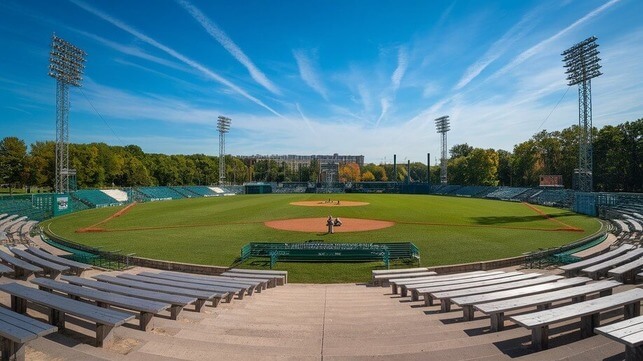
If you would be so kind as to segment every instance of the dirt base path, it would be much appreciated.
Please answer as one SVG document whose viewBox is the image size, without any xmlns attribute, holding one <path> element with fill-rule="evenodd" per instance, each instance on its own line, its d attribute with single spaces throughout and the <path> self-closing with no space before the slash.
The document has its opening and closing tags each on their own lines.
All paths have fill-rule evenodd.
<svg viewBox="0 0 643 361">
<path fill-rule="evenodd" d="M 290 202 L 291 205 L 299 206 L 316 207 L 344 207 L 365 206 L 371 204 L 367 202 L 348 201 L 332 200 L 331 202 L 323 201 L 310 201 Z"/>
<path fill-rule="evenodd" d="M 326 233 L 328 229 L 326 225 L 327 218 L 323 217 L 318 218 L 305 218 L 282 220 L 270 221 L 263 223 L 268 227 L 281 230 L 307 232 Z M 342 226 L 334 227 L 334 232 L 336 233 L 357 232 L 362 231 L 377 230 L 393 226 L 395 222 L 375 220 L 366 219 L 344 218 L 340 218 L 342 222 Z"/>
</svg>

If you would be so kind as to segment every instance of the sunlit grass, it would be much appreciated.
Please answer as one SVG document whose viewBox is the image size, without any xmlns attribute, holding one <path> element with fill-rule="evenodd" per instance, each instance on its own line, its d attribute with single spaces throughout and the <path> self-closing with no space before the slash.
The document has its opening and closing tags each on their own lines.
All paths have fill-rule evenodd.
<svg viewBox="0 0 643 361">
<path fill-rule="evenodd" d="M 137 204 L 128 213 L 99 225 L 108 232 L 76 233 L 76 230 L 97 224 L 116 212 L 120 208 L 106 208 L 84 211 L 53 219 L 50 228 L 57 234 L 73 241 L 107 250 L 118 250 L 144 257 L 192 263 L 230 266 L 239 255 L 241 246 L 252 241 L 302 242 L 313 238 L 329 242 L 413 242 L 421 251 L 421 265 L 429 266 L 469 262 L 517 256 L 525 252 L 567 244 L 597 231 L 601 225 L 595 219 L 560 209 L 537 206 L 540 212 L 549 215 L 550 220 L 524 204 L 480 199 L 415 195 L 388 195 L 334 194 L 333 199 L 369 202 L 368 206 L 331 208 L 292 206 L 290 202 L 328 199 L 328 195 L 247 195 L 231 197 L 204 198 Z M 345 218 L 362 218 L 395 221 L 396 226 L 376 231 L 324 234 L 283 231 L 265 227 L 262 222 L 277 219 L 324 217 L 329 215 Z M 277 268 L 291 271 L 291 280 L 298 282 L 365 282 L 374 263 L 317 263 L 313 264 L 278 262 Z M 581 231 L 560 230 L 576 228 Z"/>
</svg>

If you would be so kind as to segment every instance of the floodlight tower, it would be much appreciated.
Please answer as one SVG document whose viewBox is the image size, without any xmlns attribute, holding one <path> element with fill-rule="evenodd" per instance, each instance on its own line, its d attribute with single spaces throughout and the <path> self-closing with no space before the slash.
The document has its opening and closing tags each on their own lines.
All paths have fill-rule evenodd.
<svg viewBox="0 0 643 361">
<path fill-rule="evenodd" d="M 440 163 L 441 167 L 440 176 L 440 183 L 446 185 L 447 183 L 447 133 L 450 129 L 450 123 L 449 116 L 443 116 L 435 119 L 436 128 L 438 133 L 442 134 L 441 145 L 441 156 Z"/>
<path fill-rule="evenodd" d="M 231 119 L 223 116 L 219 116 L 217 123 L 217 129 L 219 133 L 219 185 L 223 185 L 226 177 L 225 173 L 225 134 L 230 130 Z"/>
<path fill-rule="evenodd" d="M 596 37 L 592 36 L 566 50 L 561 54 L 565 63 L 568 85 L 571 86 L 578 84 L 579 98 L 579 145 L 578 176 L 574 189 L 584 192 L 591 192 L 593 189 L 593 157 L 592 112 L 591 87 L 591 79 L 603 75 L 600 71 L 601 66 L 599 62 Z"/>
<path fill-rule="evenodd" d="M 75 176 L 75 170 L 69 168 L 69 125 L 68 121 L 70 104 L 69 97 L 69 86 L 81 87 L 82 73 L 83 73 L 86 53 L 81 49 L 62 39 L 54 34 L 52 38 L 50 57 L 49 71 L 48 75 L 56 79 L 56 134 L 55 157 L 55 181 L 54 188 L 56 193 L 65 193 L 69 192 L 70 177 Z"/>
</svg>

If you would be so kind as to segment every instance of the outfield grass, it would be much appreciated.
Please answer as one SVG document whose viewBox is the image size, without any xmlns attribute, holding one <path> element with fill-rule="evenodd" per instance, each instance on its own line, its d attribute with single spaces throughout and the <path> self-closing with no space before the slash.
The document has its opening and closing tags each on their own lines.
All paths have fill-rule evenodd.
<svg viewBox="0 0 643 361">
<path fill-rule="evenodd" d="M 596 232 L 601 226 L 596 219 L 560 209 L 509 202 L 479 199 L 417 195 L 396 195 L 332 194 L 331 199 L 370 202 L 368 206 L 327 208 L 292 206 L 290 202 L 328 200 L 328 195 L 300 195 L 246 195 L 230 197 L 203 198 L 138 204 L 127 213 L 100 225 L 109 232 L 79 233 L 74 231 L 100 223 L 120 209 L 114 207 L 82 211 L 48 221 L 53 232 L 67 239 L 107 250 L 118 250 L 144 257 L 192 263 L 229 266 L 239 255 L 241 246 L 252 241 L 300 242 L 312 239 L 320 239 L 326 242 L 376 242 L 411 241 L 421 250 L 421 265 L 430 266 L 488 260 L 514 256 L 541 248 L 554 247 L 569 243 Z M 283 231 L 266 227 L 262 223 L 269 220 L 314 217 L 326 217 L 330 214 L 344 218 L 361 218 L 394 221 L 396 226 L 376 231 L 325 234 Z M 371 270 L 377 263 L 331 263 L 312 264 L 279 262 L 276 268 L 290 271 L 289 279 L 295 282 L 355 282 L 368 280 Z M 560 231 L 572 227 L 580 231 Z"/>
</svg>

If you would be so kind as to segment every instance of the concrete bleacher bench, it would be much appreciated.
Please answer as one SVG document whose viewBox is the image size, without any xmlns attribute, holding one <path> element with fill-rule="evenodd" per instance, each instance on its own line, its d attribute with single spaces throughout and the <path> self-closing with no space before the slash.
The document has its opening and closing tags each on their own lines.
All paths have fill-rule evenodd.
<svg viewBox="0 0 643 361">
<path fill-rule="evenodd" d="M 618 256 L 631 250 L 635 248 L 634 246 L 627 244 L 621 246 L 618 248 L 598 256 L 593 257 L 577 262 L 566 265 L 559 267 L 560 269 L 564 271 L 566 277 L 570 277 L 577 276 L 581 269 L 600 263 L 607 260 Z"/>
<path fill-rule="evenodd" d="M 471 272 L 459 273 L 451 274 L 435 275 L 416 278 L 409 278 L 393 279 L 389 281 L 391 288 L 391 292 L 394 294 L 402 293 L 402 297 L 406 297 L 407 295 L 406 285 L 421 283 L 434 280 L 440 280 L 460 278 L 472 277 L 486 273 L 486 271 L 473 271 Z"/>
<path fill-rule="evenodd" d="M 620 282 L 627 283 L 635 283 L 637 274 L 643 267 L 643 257 L 639 257 L 639 258 L 633 261 L 614 268 L 608 271 L 608 275 Z"/>
<path fill-rule="evenodd" d="M 151 291 L 155 291 L 178 295 L 192 297 L 196 297 L 195 308 L 197 312 L 201 312 L 207 301 L 211 301 L 213 308 L 217 306 L 221 299 L 227 296 L 227 294 L 205 291 L 160 285 L 156 284 L 134 281 L 122 278 L 104 275 L 97 275 L 92 277 L 98 281 Z"/>
<path fill-rule="evenodd" d="M 581 318 L 581 337 L 585 338 L 593 335 L 594 328 L 600 325 L 600 313 L 622 307 L 624 308 L 624 314 L 625 320 L 640 315 L 641 300 L 643 300 L 643 289 L 636 288 L 627 291 L 599 298 L 551 309 L 544 310 L 522 315 L 511 316 L 510 319 L 514 322 L 532 331 L 532 347 L 537 350 L 546 349 L 548 346 L 549 326 L 558 323 L 577 318 Z"/>
<path fill-rule="evenodd" d="M 288 280 L 287 278 L 288 276 L 288 271 L 270 270 L 260 270 L 248 269 L 232 268 L 225 271 L 228 272 L 245 274 L 258 275 L 263 275 L 276 276 L 277 281 L 281 278 L 283 278 L 284 283 L 279 285 L 287 284 Z"/>
<path fill-rule="evenodd" d="M 142 299 L 156 301 L 170 304 L 170 315 L 172 320 L 177 320 L 180 313 L 187 305 L 194 304 L 198 301 L 196 297 L 192 297 L 170 294 L 161 292 L 138 289 L 130 287 L 111 284 L 109 283 L 96 281 L 74 276 L 62 276 L 61 279 L 71 284 L 116 294 L 134 297 Z M 194 309 L 198 312 L 201 309 Z"/>
<path fill-rule="evenodd" d="M 632 260 L 637 259 L 643 256 L 643 248 L 638 248 L 633 250 L 619 256 L 591 266 L 582 269 L 581 272 L 596 280 L 607 274 L 609 270 L 620 265 L 628 262 Z"/>
<path fill-rule="evenodd" d="M 595 328 L 595 333 L 600 334 L 625 345 L 625 361 L 638 361 L 643 360 L 643 316 L 636 317 L 608 325 Z"/>
<path fill-rule="evenodd" d="M 165 276 L 169 276 L 181 278 L 185 278 L 204 281 L 231 282 L 244 284 L 255 285 L 255 291 L 259 292 L 268 288 L 269 280 L 264 279 L 242 278 L 229 277 L 216 275 L 206 275 L 169 271 L 162 271 L 158 273 Z"/>
<path fill-rule="evenodd" d="M 437 273 L 433 271 L 419 271 L 419 272 L 399 274 L 386 274 L 373 276 L 374 279 L 377 285 L 388 286 L 391 280 L 398 279 L 418 278 L 437 275 Z"/>
<path fill-rule="evenodd" d="M 405 298 L 407 295 L 406 286 L 435 280 L 443 280 L 461 278 L 473 277 L 480 276 L 488 273 L 485 271 L 473 271 L 471 272 L 460 273 L 450 274 L 437 275 L 415 278 L 408 278 L 394 279 L 389 282 L 391 286 L 391 290 L 393 294 L 397 294 L 399 291 Z M 503 273 L 500 271 L 496 273 Z"/>
<path fill-rule="evenodd" d="M 50 293 L 16 283 L 0 284 L 0 290 L 5 292 L 11 295 L 11 306 L 14 311 L 23 314 L 26 312 L 28 301 L 41 305 L 49 309 L 49 323 L 58 326 L 59 330 L 65 330 L 65 315 L 68 314 L 96 323 L 96 347 L 102 347 L 112 342 L 113 338 L 112 330 L 135 317 L 134 315 L 120 311 L 102 308 L 94 305 Z"/>
<path fill-rule="evenodd" d="M 416 268 L 395 269 L 379 270 L 372 270 L 372 276 L 371 283 L 376 286 L 381 284 L 375 278 L 375 276 L 382 275 L 384 275 L 391 274 L 389 275 L 398 274 L 412 273 L 419 272 L 428 271 L 428 267 L 418 267 Z"/>
<path fill-rule="evenodd" d="M 59 278 L 63 271 L 70 271 L 70 268 L 56 263 L 45 260 L 27 252 L 16 248 L 10 248 L 10 251 L 14 253 L 17 257 L 23 260 L 31 263 L 43 269 L 46 274 L 51 278 L 55 279 Z"/>
<path fill-rule="evenodd" d="M 624 221 L 617 219 L 612 220 L 616 223 L 623 233 L 624 232 L 629 233 L 630 231 L 629 227 Z"/>
<path fill-rule="evenodd" d="M 139 312 L 139 329 L 146 332 L 149 328 L 152 317 L 162 311 L 170 308 L 169 304 L 156 301 L 145 300 L 129 296 L 115 294 L 79 286 L 46 278 L 36 278 L 29 281 L 38 286 L 42 290 L 50 292 L 53 291 L 64 293 L 75 299 L 85 299 L 94 301 L 97 306 L 107 308 L 110 306 L 114 306 Z"/>
<path fill-rule="evenodd" d="M 485 314 L 490 316 L 491 326 L 490 328 L 491 332 L 501 331 L 504 327 L 504 313 L 519 309 L 535 307 L 539 310 L 551 308 L 552 303 L 570 299 L 575 302 L 579 302 L 585 299 L 588 295 L 598 293 L 600 297 L 611 295 L 613 289 L 622 283 L 611 280 L 605 280 L 585 285 L 554 291 L 508 299 L 480 304 L 475 304 L 474 308 Z"/>
<path fill-rule="evenodd" d="M 240 269 L 236 268 L 232 268 L 225 271 L 223 275 L 232 275 L 233 277 L 254 278 L 269 278 L 274 279 L 275 285 L 285 285 L 288 281 L 288 276 L 287 271 L 265 270 Z"/>
<path fill-rule="evenodd" d="M 416 292 L 424 297 L 425 306 L 433 306 L 433 294 L 443 292 L 460 290 L 464 289 L 498 285 L 517 282 L 539 277 L 542 275 L 538 273 L 530 273 L 528 274 L 521 274 L 509 277 L 479 281 L 468 283 L 454 284 L 423 288 L 416 289 L 414 292 Z"/>
<path fill-rule="evenodd" d="M 515 298 L 547 292 L 583 285 L 592 280 L 586 277 L 575 277 L 558 280 L 559 281 L 512 289 L 502 291 L 494 290 L 493 292 L 473 295 L 453 297 L 451 302 L 461 307 L 463 311 L 463 320 L 468 321 L 473 320 L 475 312 L 473 305 L 479 304 Z"/>
<path fill-rule="evenodd" d="M 248 288 L 216 286 L 210 286 L 201 284 L 197 284 L 185 281 L 176 281 L 165 279 L 124 273 L 116 276 L 119 278 L 152 284 L 198 290 L 202 291 L 219 293 L 227 302 L 231 302 L 236 293 L 241 300 Z"/>
<path fill-rule="evenodd" d="M 43 269 L 30 263 L 17 258 L 10 255 L 0 250 L 0 260 L 13 267 L 14 271 L 15 278 L 27 278 L 34 273 L 43 272 Z"/>
<path fill-rule="evenodd" d="M 259 293 L 261 289 L 261 284 L 257 282 L 238 282 L 232 279 L 221 280 L 215 279 L 204 279 L 193 277 L 176 275 L 151 272 L 141 272 L 137 275 L 179 282 L 185 282 L 193 284 L 199 284 L 207 286 L 213 286 L 236 287 L 246 292 L 250 297 L 256 289 Z"/>
<path fill-rule="evenodd" d="M 237 279 L 251 279 L 255 280 L 259 279 L 264 280 L 268 282 L 268 288 L 273 288 L 279 285 L 283 285 L 286 279 L 282 276 L 277 276 L 252 274 L 236 273 L 226 271 L 220 274 L 220 276 L 232 278 Z"/>
<path fill-rule="evenodd" d="M 85 263 L 78 262 L 61 257 L 51 254 L 42 250 L 38 248 L 32 247 L 28 247 L 27 250 L 30 253 L 45 260 L 59 264 L 69 267 L 74 274 L 80 277 L 84 271 L 88 270 L 93 268 L 93 266 Z"/>
<path fill-rule="evenodd" d="M 0 228 L 1 226 L 3 230 L 4 229 L 4 225 L 7 224 L 18 217 L 18 215 L 10 215 L 0 220 Z"/>
<path fill-rule="evenodd" d="M 2 341 L 2 360 L 8 360 L 25 361 L 25 344 L 28 342 L 37 338 L 57 331 L 57 327 L 37 320 L 21 314 L 0 307 L 0 338 Z"/>
<path fill-rule="evenodd" d="M 637 219 L 633 217 L 627 217 L 626 220 L 632 227 L 636 231 L 643 231 L 643 227 L 641 222 Z"/>
<path fill-rule="evenodd" d="M 421 284 L 432 284 L 436 282 L 446 282 L 451 281 L 455 282 L 460 280 L 469 279 L 476 279 L 480 277 L 484 277 L 504 274 L 507 272 L 501 271 L 495 271 L 491 272 L 481 271 L 475 271 L 471 272 L 446 275 L 439 275 L 414 279 L 398 279 L 390 281 L 392 292 L 395 294 L 399 292 L 402 297 L 407 297 L 409 289 L 418 288 L 417 286 Z"/>
<path fill-rule="evenodd" d="M 475 287 L 458 290 L 431 293 L 431 298 L 440 300 L 441 308 L 441 312 L 449 312 L 452 298 L 456 297 L 469 296 L 499 291 L 515 289 L 543 284 L 552 283 L 565 277 L 557 275 L 550 275 L 548 276 L 538 277 L 516 282 L 511 282 L 486 286 Z"/>
<path fill-rule="evenodd" d="M 0 265 L 0 277 L 4 274 L 13 272 L 13 269 L 5 265 L 1 264 Z"/>
<path fill-rule="evenodd" d="M 443 286 L 452 286 L 466 284 L 463 288 L 467 288 L 466 286 L 480 282 L 505 278 L 509 278 L 525 274 L 521 272 L 515 271 L 513 272 L 503 272 L 480 275 L 475 277 L 471 277 L 454 279 L 449 279 L 429 282 L 425 282 L 418 284 L 406 285 L 406 290 L 411 292 L 411 301 L 418 301 L 421 294 L 418 291 L 419 289 L 432 288 Z M 459 287 L 454 289 L 460 289 Z"/>
</svg>

